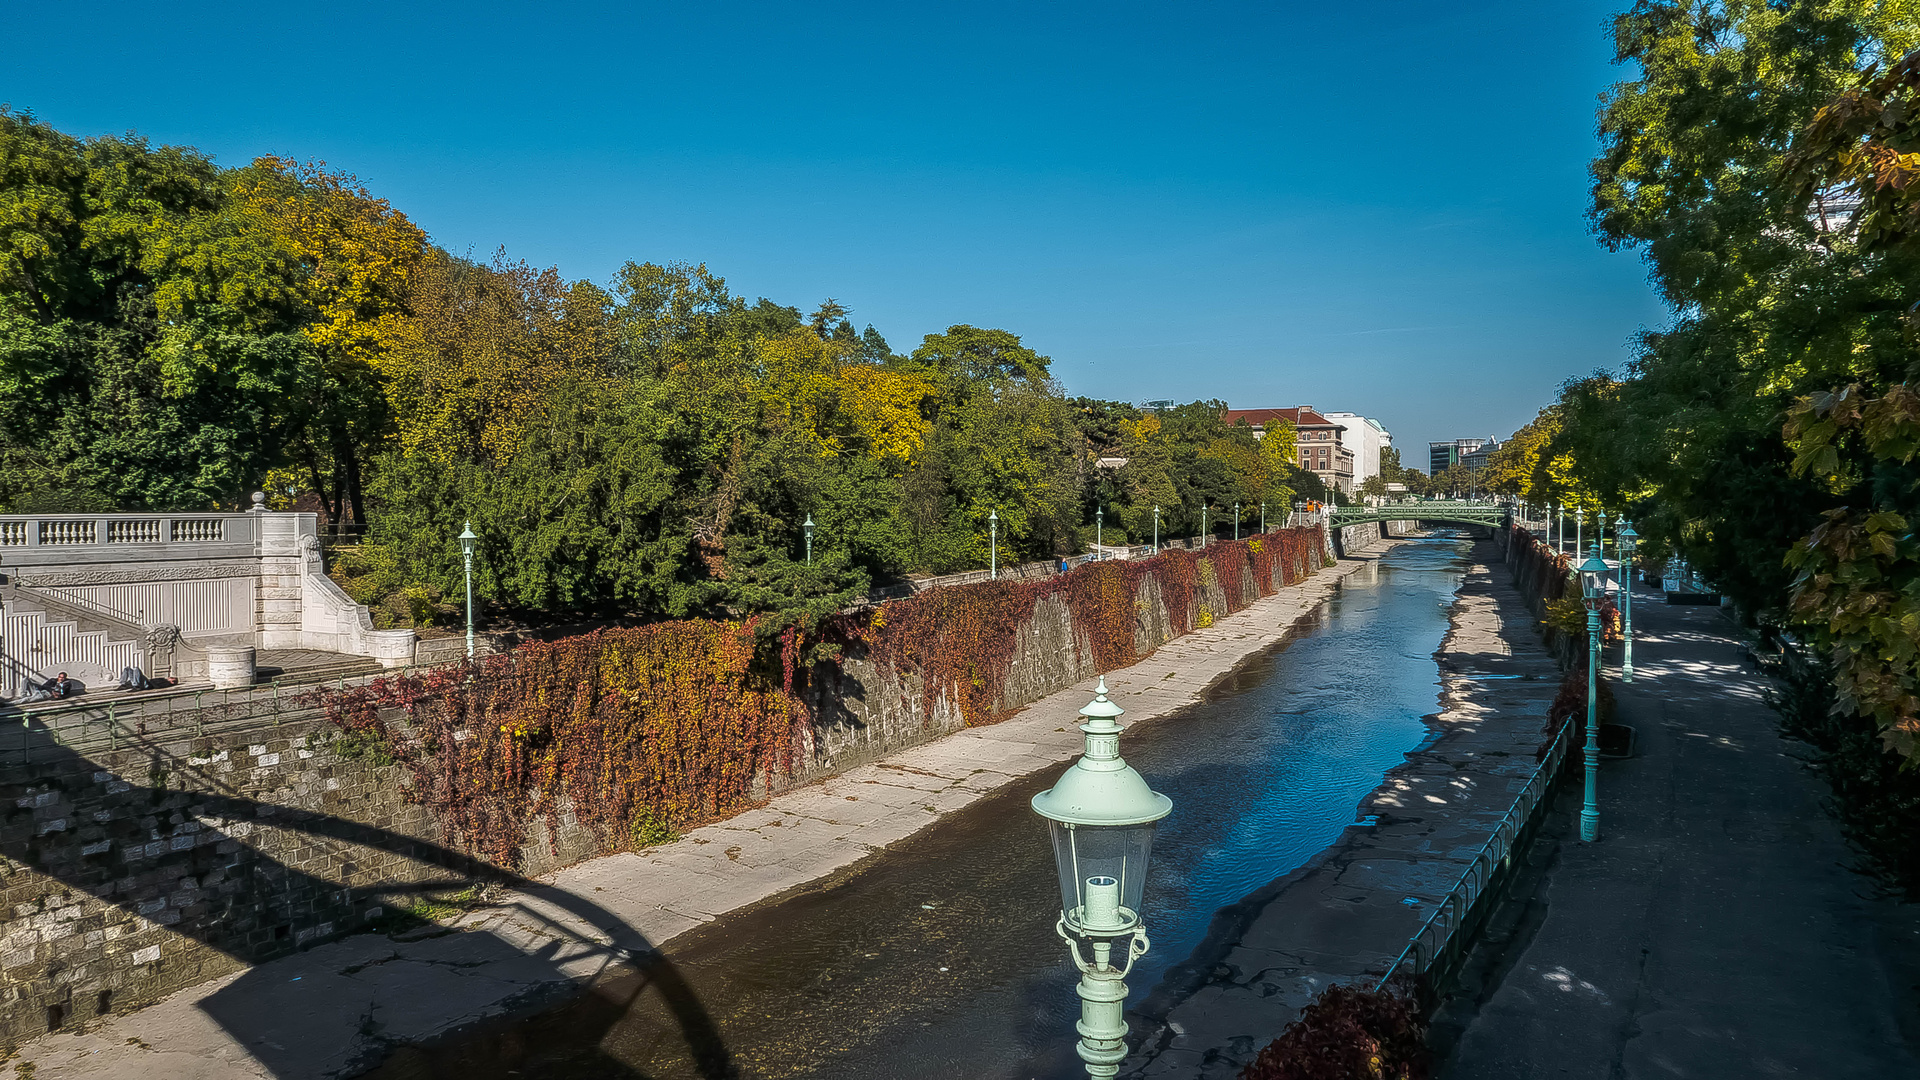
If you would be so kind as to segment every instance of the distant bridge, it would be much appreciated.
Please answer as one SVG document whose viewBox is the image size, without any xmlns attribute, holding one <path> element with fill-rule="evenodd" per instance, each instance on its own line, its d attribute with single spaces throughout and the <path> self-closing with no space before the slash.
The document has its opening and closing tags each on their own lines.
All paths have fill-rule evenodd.
<svg viewBox="0 0 1920 1080">
<path fill-rule="evenodd" d="M 1412 521 L 1469 525 L 1497 528 L 1507 521 L 1510 509 L 1507 505 L 1488 502 L 1417 500 L 1380 506 L 1341 506 L 1332 509 L 1331 525 L 1336 528 L 1373 522 Z"/>
</svg>

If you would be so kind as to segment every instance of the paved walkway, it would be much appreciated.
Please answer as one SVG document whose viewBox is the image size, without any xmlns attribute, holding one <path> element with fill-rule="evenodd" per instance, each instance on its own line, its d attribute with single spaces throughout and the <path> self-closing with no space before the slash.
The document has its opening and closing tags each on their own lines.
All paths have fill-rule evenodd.
<svg viewBox="0 0 1920 1080">
<path fill-rule="evenodd" d="M 1621 720 L 1637 731 L 1635 757 L 1603 763 L 1600 775 L 1601 840 L 1588 846 L 1577 841 L 1577 793 L 1562 798 L 1558 851 L 1544 870 L 1544 918 L 1519 937 L 1503 977 L 1471 1019 L 1440 1075 L 1448 1080 L 1717 1078 L 1919 1076 L 1915 983 L 1920 981 L 1920 909 L 1880 898 L 1873 882 L 1850 871 L 1853 855 L 1822 805 L 1827 786 L 1804 764 L 1805 746 L 1780 739 L 1776 715 L 1763 703 L 1764 678 L 1738 660 L 1731 624 L 1714 608 L 1665 605 L 1653 591 L 1636 592 L 1636 682 L 1616 685 Z"/>
<path fill-rule="evenodd" d="M 765 807 L 691 832 L 670 846 L 594 859 L 552 875 L 541 888 L 512 893 L 457 920 L 454 932 L 436 936 L 360 934 L 211 981 L 85 1032 L 55 1034 L 27 1045 L 12 1064 L 36 1079 L 302 1080 L 354 1075 L 400 1044 L 433 1041 L 493 1019 L 550 1005 L 690 928 L 856 863 L 1004 784 L 1077 755 L 1083 744 L 1076 711 L 1092 697 L 1091 681 L 1040 700 L 1001 724 L 962 731 L 775 799 Z M 1162 717 L 1198 699 L 1204 689 L 1249 656 L 1276 643 L 1338 588 L 1338 579 L 1370 564 L 1362 555 L 1161 647 L 1148 659 L 1106 677 L 1130 724 Z M 692 1040 L 703 1021 L 697 1000 L 675 1002 Z M 671 974 L 649 969 L 656 982 Z"/>
<path fill-rule="evenodd" d="M 1438 652 L 1442 684 L 1433 745 L 1410 754 L 1358 808 L 1358 816 L 1376 823 L 1351 826 L 1336 844 L 1307 866 L 1232 908 L 1195 953 L 1139 1010 L 1147 1017 L 1140 1047 L 1122 1070 L 1125 1077 L 1232 1079 L 1329 983 L 1374 985 L 1476 856 L 1537 766 L 1535 753 L 1546 741 L 1544 718 L 1561 678 L 1491 541 L 1480 544 L 1450 613 L 1451 627 Z"/>
</svg>

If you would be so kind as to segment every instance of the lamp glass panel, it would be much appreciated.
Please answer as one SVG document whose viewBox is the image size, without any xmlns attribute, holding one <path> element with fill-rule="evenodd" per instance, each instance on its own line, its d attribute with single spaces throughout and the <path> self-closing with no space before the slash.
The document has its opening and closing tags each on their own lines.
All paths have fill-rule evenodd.
<svg viewBox="0 0 1920 1080">
<path fill-rule="evenodd" d="M 1078 911 L 1085 903 L 1086 881 L 1091 878 L 1110 877 L 1119 881 L 1119 905 L 1138 916 L 1156 824 L 1117 826 L 1076 825 L 1050 820 L 1061 894 L 1062 911 L 1070 923 L 1079 924 Z"/>
</svg>

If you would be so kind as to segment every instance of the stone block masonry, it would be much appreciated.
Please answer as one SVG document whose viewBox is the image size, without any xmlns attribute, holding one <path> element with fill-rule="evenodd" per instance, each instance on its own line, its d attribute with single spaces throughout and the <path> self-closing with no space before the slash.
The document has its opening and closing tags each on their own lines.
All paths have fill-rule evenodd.
<svg viewBox="0 0 1920 1080">
<path fill-rule="evenodd" d="M 473 867 L 422 855 L 438 849 L 436 824 L 405 802 L 392 772 L 336 744 L 332 727 L 315 717 L 273 729 L 124 740 L 120 749 L 66 747 L 34 736 L 24 761 L 8 761 L 0 776 L 0 1037 L 11 1043 L 158 996 L 356 928 L 380 913 L 392 891 L 466 879 Z"/>
</svg>

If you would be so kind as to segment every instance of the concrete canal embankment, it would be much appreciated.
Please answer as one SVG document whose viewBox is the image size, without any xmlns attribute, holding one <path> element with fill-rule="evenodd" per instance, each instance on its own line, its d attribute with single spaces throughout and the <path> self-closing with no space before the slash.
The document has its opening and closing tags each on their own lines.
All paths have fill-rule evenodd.
<svg viewBox="0 0 1920 1080">
<path fill-rule="evenodd" d="M 370 1067 L 397 1045 L 427 1044 L 553 1003 L 652 954 L 658 945 L 730 911 L 849 867 L 1003 785 L 1070 758 L 1081 746 L 1073 722 L 1092 689 L 1088 673 L 1001 723 L 964 730 L 778 796 L 761 809 L 695 831 L 663 847 L 593 859 L 553 872 L 524 888 L 496 891 L 489 902 L 445 924 L 400 935 L 356 934 L 246 967 L 213 952 L 199 971 L 211 977 L 150 1007 L 37 1039 L 21 1052 L 40 1077 L 190 1075 L 209 1077 L 345 1076 Z M 1322 570 L 1206 627 L 1162 644 L 1146 660 L 1108 676 L 1136 720 L 1163 715 L 1191 702 L 1244 658 L 1273 646 L 1338 588 L 1339 578 L 1365 564 Z M 289 796 L 325 791 L 349 751 L 291 722 L 274 739 L 226 752 L 209 744 L 184 748 L 244 798 L 292 787 Z M 313 885 L 355 875 L 354 852 L 367 838 L 350 830 L 341 836 L 288 835 L 285 855 L 263 873 L 313 866 Z M 395 846 L 419 880 L 463 881 L 462 874 L 432 857 L 429 823 L 394 818 L 388 837 L 420 836 L 417 847 Z M 33 915 L 52 929 L 98 934 L 104 951 L 121 935 L 84 924 L 86 899 L 72 889 L 57 906 L 44 896 Z M 240 832 L 263 827 L 210 813 L 208 853 L 231 856 Z M 130 760 L 74 778 L 75 786 L 112 784 L 146 764 Z M 122 1003 L 78 1000 L 69 1016 L 84 1019 Z M 129 747 L 67 748 L 76 759 L 137 751 Z M 181 888 L 216 892 L 227 882 L 208 872 Z M 687 1003 L 689 1040 L 696 1042 L 698 1002 Z M 181 807 L 173 831 L 196 822 L 193 808 Z M 69 987 L 99 973 L 75 965 Z M 135 923 L 130 930 L 164 935 L 162 927 Z M 300 814 L 298 802 L 273 813 Z M 362 798 L 387 797 L 371 787 Z"/>
<path fill-rule="evenodd" d="M 461 833 L 406 796 L 420 778 L 392 760 L 379 738 L 346 737 L 298 692 L 262 685 L 229 692 L 101 695 L 5 712 L 0 728 L 0 1041 L 15 1043 L 152 1003 L 166 994 L 391 921 L 396 906 L 478 884 L 511 884 L 633 846 L 630 829 L 592 828 L 577 819 L 565 791 L 550 810 L 528 818 L 509 872 L 444 839 Z M 1104 562 L 1043 583 L 1028 583 L 1030 605 L 1004 604 L 989 639 L 1003 650 L 990 694 L 969 714 L 977 723 L 1086 681 L 1097 673 L 1095 635 L 1113 656 L 1146 655 L 1196 626 L 1244 608 L 1290 578 L 1324 579 L 1326 532 L 1315 526 L 1128 563 Z M 876 658 L 850 643 L 838 661 L 817 664 L 804 690 L 809 705 L 790 760 L 745 766 L 738 788 L 702 790 L 685 803 L 706 808 L 707 820 L 966 726 L 952 688 L 902 662 Z M 483 764 L 448 783 L 455 817 L 487 817 L 513 801 L 498 794 L 516 781 Z M 1091 582 L 1122 602 L 1073 608 L 1064 593 Z M 941 590 L 944 598 L 1008 600 L 1004 585 Z M 953 659 L 938 639 L 918 643 Z"/>
<path fill-rule="evenodd" d="M 1479 852 L 1537 767 L 1536 754 L 1548 739 L 1544 720 L 1561 681 L 1558 665 L 1541 642 L 1535 618 L 1494 542 L 1481 542 L 1451 610 L 1450 629 L 1436 656 L 1442 677 L 1441 709 L 1429 718 L 1433 741 L 1407 757 L 1359 807 L 1358 822 L 1309 864 L 1222 912 L 1188 962 L 1170 973 L 1137 1012 L 1145 1019 L 1145 1035 L 1123 1076 L 1232 1078 L 1328 984 L 1375 984 Z"/>
</svg>

